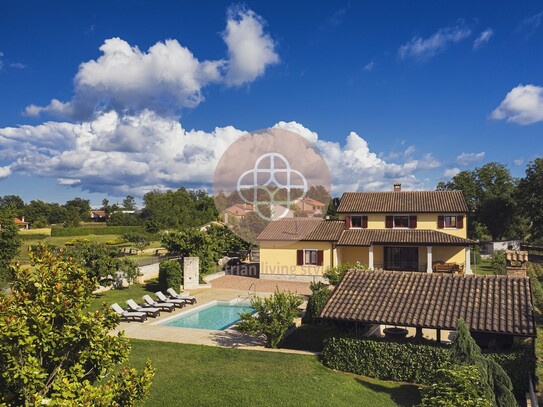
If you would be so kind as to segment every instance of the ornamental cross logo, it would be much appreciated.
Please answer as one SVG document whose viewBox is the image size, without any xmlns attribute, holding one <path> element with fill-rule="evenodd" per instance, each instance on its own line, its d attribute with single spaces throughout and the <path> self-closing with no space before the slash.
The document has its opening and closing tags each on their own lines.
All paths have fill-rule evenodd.
<svg viewBox="0 0 543 407">
<path fill-rule="evenodd" d="M 329 170 L 317 147 L 316 139 L 311 135 L 301 136 L 283 128 L 271 128 L 245 134 L 237 138 L 218 159 L 213 178 L 213 195 L 221 223 L 226 226 L 244 240 L 255 244 L 266 237 L 262 234 L 269 224 L 275 222 L 286 223 L 278 229 L 289 231 L 284 240 L 290 242 L 303 239 L 302 235 L 310 232 L 326 214 L 330 198 L 331 186 Z"/>
<path fill-rule="evenodd" d="M 240 198 L 246 203 L 250 204 L 255 208 L 255 212 L 262 218 L 269 221 L 281 219 L 287 216 L 293 204 L 299 202 L 306 196 L 308 189 L 308 185 L 307 180 L 302 173 L 292 168 L 288 160 L 281 154 L 274 152 L 261 155 L 256 161 L 252 169 L 244 172 L 238 179 L 237 184 L 237 191 Z M 271 210 L 269 216 L 260 210 L 264 205 L 268 205 Z M 245 191 L 252 191 L 252 200 L 247 199 Z M 267 178 L 263 183 L 259 182 L 261 179 L 260 174 Z M 295 197 L 294 189 L 298 192 Z"/>
</svg>

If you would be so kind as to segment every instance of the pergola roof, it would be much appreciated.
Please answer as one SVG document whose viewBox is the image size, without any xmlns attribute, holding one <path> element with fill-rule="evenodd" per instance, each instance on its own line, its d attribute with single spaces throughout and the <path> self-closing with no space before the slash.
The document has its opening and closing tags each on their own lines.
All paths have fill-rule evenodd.
<svg viewBox="0 0 543 407">
<path fill-rule="evenodd" d="M 418 327 L 437 329 L 454 330 L 459 318 L 464 319 L 470 330 L 479 332 L 534 337 L 536 333 L 530 279 L 501 276 L 465 275 L 449 275 L 426 273 L 379 271 L 362 271 L 350 270 L 344 276 L 321 311 L 320 318 L 365 323 Z"/>
</svg>

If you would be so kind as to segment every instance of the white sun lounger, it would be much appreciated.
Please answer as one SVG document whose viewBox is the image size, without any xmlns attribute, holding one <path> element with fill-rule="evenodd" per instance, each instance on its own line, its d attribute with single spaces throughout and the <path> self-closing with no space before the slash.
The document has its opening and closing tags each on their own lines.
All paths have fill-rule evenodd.
<svg viewBox="0 0 543 407">
<path fill-rule="evenodd" d="M 169 302 L 165 303 L 160 303 L 154 300 L 148 295 L 144 295 L 143 298 L 145 302 L 149 305 L 171 312 L 174 310 L 175 306 L 174 304 Z"/>
<path fill-rule="evenodd" d="M 168 302 L 172 303 L 178 307 L 181 308 L 185 306 L 186 305 L 186 301 L 179 299 L 169 299 L 160 291 L 158 291 L 154 294 L 156 294 L 159 303 L 168 303 Z"/>
<path fill-rule="evenodd" d="M 135 320 L 140 320 L 138 321 L 143 322 L 145 321 L 147 317 L 145 312 L 143 312 L 129 311 L 125 310 L 116 303 L 115 303 L 111 305 L 111 307 L 115 312 L 121 316 L 121 320 L 124 320 L 128 322 L 132 319 Z"/>
<path fill-rule="evenodd" d="M 130 299 L 126 301 L 126 303 L 132 311 L 143 312 L 144 312 L 148 315 L 154 317 L 160 316 L 160 310 L 159 308 L 146 306 L 138 305 L 134 300 Z"/>
<path fill-rule="evenodd" d="M 183 300 L 191 304 L 195 304 L 197 302 L 195 297 L 191 297 L 188 292 L 179 294 L 172 288 L 167 288 L 167 292 L 170 296 L 171 299 L 174 299 Z"/>
</svg>

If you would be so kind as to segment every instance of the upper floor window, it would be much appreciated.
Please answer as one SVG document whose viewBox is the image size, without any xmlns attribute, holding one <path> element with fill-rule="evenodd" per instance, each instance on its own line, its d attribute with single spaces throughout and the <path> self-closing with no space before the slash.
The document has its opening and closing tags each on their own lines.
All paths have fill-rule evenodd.
<svg viewBox="0 0 543 407">
<path fill-rule="evenodd" d="M 390 229 L 393 228 L 404 229 L 402 228 L 417 229 L 417 215 L 387 215 L 386 218 L 385 227 Z"/>
<path fill-rule="evenodd" d="M 393 218 L 393 227 L 396 228 L 409 228 L 409 216 L 405 215 L 395 215 Z"/>
<path fill-rule="evenodd" d="M 345 220 L 345 225 L 346 229 L 355 228 L 364 228 L 364 229 L 368 227 L 368 216 L 356 215 L 352 216 L 347 216 Z"/>
<path fill-rule="evenodd" d="M 304 250 L 304 264 L 307 265 L 317 265 L 317 250 Z"/>
<path fill-rule="evenodd" d="M 438 216 L 438 228 L 441 229 L 447 228 L 452 229 L 461 229 L 465 226 L 463 225 L 464 221 L 464 216 L 462 215 L 440 215 L 442 216 Z"/>
<path fill-rule="evenodd" d="M 444 227 L 447 228 L 457 228 L 457 220 L 456 216 L 444 216 Z"/>
</svg>

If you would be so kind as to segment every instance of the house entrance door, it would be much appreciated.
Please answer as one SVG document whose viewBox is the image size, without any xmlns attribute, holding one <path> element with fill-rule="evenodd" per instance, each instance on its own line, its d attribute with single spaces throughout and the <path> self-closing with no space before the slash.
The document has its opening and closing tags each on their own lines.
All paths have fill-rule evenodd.
<svg viewBox="0 0 543 407">
<path fill-rule="evenodd" d="M 418 263 L 418 247 L 384 247 L 384 269 L 387 270 L 414 271 L 418 271 L 419 268 Z"/>
</svg>

